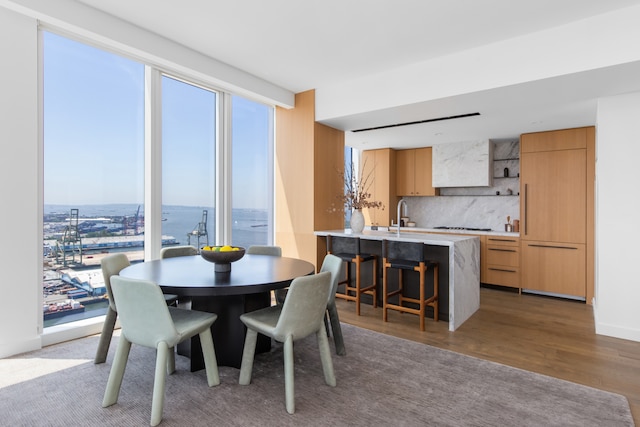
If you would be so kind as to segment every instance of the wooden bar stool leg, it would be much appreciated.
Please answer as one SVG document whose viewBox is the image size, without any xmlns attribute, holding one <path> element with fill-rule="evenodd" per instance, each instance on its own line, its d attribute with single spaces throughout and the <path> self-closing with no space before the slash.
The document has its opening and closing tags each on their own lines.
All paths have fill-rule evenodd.
<svg viewBox="0 0 640 427">
<path fill-rule="evenodd" d="M 403 306 L 403 271 L 402 269 L 398 269 L 398 304 L 399 306 Z"/>
<path fill-rule="evenodd" d="M 434 321 L 438 322 L 439 314 L 439 299 L 438 295 L 439 281 L 439 264 L 435 264 L 433 269 L 434 279 L 434 302 L 433 306 L 434 310 Z"/>
<path fill-rule="evenodd" d="M 372 276 L 373 294 L 373 307 L 377 309 L 377 269 L 378 267 L 377 262 L 377 258 L 378 257 L 374 258 L 372 262 L 373 266 Z"/>
<path fill-rule="evenodd" d="M 383 283 L 383 321 L 387 323 L 387 305 L 388 293 L 387 272 L 387 268 L 386 261 L 383 260 L 383 279 L 382 277 Z"/>
<path fill-rule="evenodd" d="M 355 286 L 356 290 L 356 313 L 359 317 L 360 315 L 361 290 L 361 264 L 360 257 L 356 256 L 355 260 L 356 276 L 356 282 Z"/>
<path fill-rule="evenodd" d="M 423 331 L 425 330 L 425 270 L 425 266 L 424 262 L 421 262 L 419 268 L 418 266 L 420 276 L 419 305 L 420 326 L 420 330 Z"/>
</svg>

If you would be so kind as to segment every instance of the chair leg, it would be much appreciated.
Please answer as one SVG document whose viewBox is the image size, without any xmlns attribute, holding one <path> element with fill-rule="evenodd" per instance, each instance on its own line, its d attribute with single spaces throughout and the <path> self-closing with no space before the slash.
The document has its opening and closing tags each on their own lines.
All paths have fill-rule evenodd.
<svg viewBox="0 0 640 427">
<path fill-rule="evenodd" d="M 166 368 L 170 349 L 166 342 L 159 342 L 157 347 L 156 364 L 154 382 L 150 426 L 156 426 L 161 422 L 162 418 L 164 402 L 166 378 L 167 377 Z"/>
<path fill-rule="evenodd" d="M 387 311 L 388 291 L 388 283 L 387 272 L 386 261 L 383 261 L 383 321 L 386 322 L 388 321 Z"/>
<path fill-rule="evenodd" d="M 435 264 L 433 269 L 434 279 L 433 281 L 434 285 L 434 302 L 433 306 L 434 310 L 434 321 L 438 322 L 439 318 L 439 298 L 438 294 L 439 282 L 439 265 Z"/>
<path fill-rule="evenodd" d="M 175 363 L 175 348 L 173 347 L 169 349 L 167 360 L 167 374 L 169 375 L 173 374 L 176 370 Z"/>
<path fill-rule="evenodd" d="M 114 329 L 117 316 L 117 312 L 116 312 L 109 306 L 107 309 L 106 317 L 104 322 L 103 327 L 95 357 L 94 362 L 96 364 L 104 363 L 106 360 Z"/>
<path fill-rule="evenodd" d="M 118 345 L 107 383 L 105 394 L 103 398 L 102 407 L 109 407 L 117 402 L 130 350 L 132 344 L 123 336 L 121 336 Z"/>
<path fill-rule="evenodd" d="M 373 307 L 377 309 L 377 275 L 378 267 L 377 265 L 378 261 L 377 257 L 374 257 L 372 263 L 373 270 L 372 271 L 372 279 L 373 293 L 372 291 L 373 297 Z"/>
<path fill-rule="evenodd" d="M 337 309 L 333 300 L 328 306 L 328 312 L 331 325 L 334 342 L 335 346 L 336 354 L 342 356 L 346 355 L 346 351 L 345 347 L 339 318 Z"/>
<path fill-rule="evenodd" d="M 204 359 L 207 378 L 209 387 L 220 384 L 219 374 L 215 352 L 214 344 L 212 339 L 211 328 L 207 328 L 199 334 Z"/>
<path fill-rule="evenodd" d="M 274 292 L 275 299 L 277 305 L 283 305 L 287 294 L 288 289 L 287 291 L 286 287 L 285 289 L 276 289 Z"/>
<path fill-rule="evenodd" d="M 425 280 L 425 272 L 426 268 L 423 262 L 420 264 L 419 277 L 420 284 L 419 299 L 420 299 L 419 306 L 420 326 L 420 330 L 423 331 L 425 330 L 425 285 L 426 287 Z"/>
<path fill-rule="evenodd" d="M 356 277 L 356 281 L 355 285 L 356 289 L 356 313 L 359 317 L 360 315 L 361 292 L 361 264 L 360 257 L 356 255 L 355 261 Z"/>
<path fill-rule="evenodd" d="M 251 380 L 253 364 L 258 333 L 254 330 L 247 328 L 247 332 L 244 347 L 241 364 L 240 376 L 239 377 L 239 385 L 249 385 Z"/>
<path fill-rule="evenodd" d="M 294 375 L 294 367 L 293 344 L 293 337 L 289 335 L 284 342 L 283 352 L 284 352 L 285 387 L 286 409 L 289 414 L 293 414 L 295 411 L 295 398 Z"/>
<path fill-rule="evenodd" d="M 321 361 L 323 369 L 324 377 L 326 384 L 330 386 L 335 387 L 336 385 L 336 381 L 328 340 L 326 333 L 321 327 L 316 333 Z"/>
<path fill-rule="evenodd" d="M 327 335 L 330 335 L 330 329 L 329 312 L 327 311 L 323 317 L 325 329 L 326 329 Z"/>
</svg>

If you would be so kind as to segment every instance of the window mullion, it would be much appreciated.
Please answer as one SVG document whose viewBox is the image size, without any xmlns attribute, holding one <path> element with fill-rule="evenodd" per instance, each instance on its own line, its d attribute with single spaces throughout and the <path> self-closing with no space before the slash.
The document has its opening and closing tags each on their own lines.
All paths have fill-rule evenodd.
<svg viewBox="0 0 640 427">
<path fill-rule="evenodd" d="M 157 259 L 162 245 L 162 140 L 162 119 L 161 72 L 149 66 L 145 66 L 145 163 L 144 167 L 145 221 L 145 243 L 144 248 L 145 260 Z"/>
<path fill-rule="evenodd" d="M 216 159 L 218 163 L 217 168 L 218 173 L 217 180 L 216 203 L 216 210 L 218 213 L 216 220 L 216 230 L 217 244 L 232 244 L 232 188 L 231 184 L 232 164 L 232 152 L 231 148 L 232 138 L 231 95 L 221 91 L 218 113 L 219 130 Z"/>
</svg>

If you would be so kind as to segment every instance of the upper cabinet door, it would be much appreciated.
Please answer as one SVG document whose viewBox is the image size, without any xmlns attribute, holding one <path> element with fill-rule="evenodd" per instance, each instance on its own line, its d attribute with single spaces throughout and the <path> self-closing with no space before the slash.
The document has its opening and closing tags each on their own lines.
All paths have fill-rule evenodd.
<svg viewBox="0 0 640 427">
<path fill-rule="evenodd" d="M 438 190 L 432 186 L 432 147 L 424 147 L 424 148 L 400 150 L 396 151 L 397 189 L 398 196 L 431 196 L 438 195 Z"/>
<path fill-rule="evenodd" d="M 434 188 L 432 184 L 432 147 L 427 147 L 423 148 L 415 149 L 415 164 L 414 168 L 415 172 L 414 175 L 415 179 L 414 188 L 415 195 L 420 196 L 434 196 L 439 194 L 438 189 Z"/>
<path fill-rule="evenodd" d="M 415 149 L 410 149 L 408 150 L 399 150 L 396 152 L 397 194 L 400 196 L 413 196 L 415 191 L 414 184 L 414 179 Z"/>
<path fill-rule="evenodd" d="M 523 239 L 556 242 L 586 243 L 586 206 L 587 200 L 586 171 L 586 149 L 571 149 L 567 150 L 535 152 L 523 152 L 521 159 L 521 197 L 523 226 L 521 230 Z"/>
</svg>

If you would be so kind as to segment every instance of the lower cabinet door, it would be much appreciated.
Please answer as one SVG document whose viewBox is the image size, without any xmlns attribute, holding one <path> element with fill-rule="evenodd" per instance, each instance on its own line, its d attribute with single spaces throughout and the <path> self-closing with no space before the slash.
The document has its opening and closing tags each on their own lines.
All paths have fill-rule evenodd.
<svg viewBox="0 0 640 427">
<path fill-rule="evenodd" d="M 522 254 L 521 263 L 522 273 L 521 280 L 523 289 L 527 289 L 578 297 L 586 298 L 586 249 L 584 244 L 564 244 L 552 242 L 522 241 Z"/>
<path fill-rule="evenodd" d="M 492 284 L 496 285 L 520 288 L 520 273 L 518 267 L 502 266 L 489 265 L 487 270 L 484 283 Z"/>
</svg>

